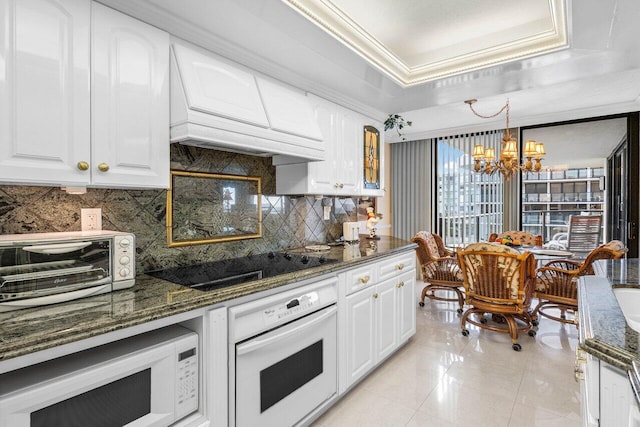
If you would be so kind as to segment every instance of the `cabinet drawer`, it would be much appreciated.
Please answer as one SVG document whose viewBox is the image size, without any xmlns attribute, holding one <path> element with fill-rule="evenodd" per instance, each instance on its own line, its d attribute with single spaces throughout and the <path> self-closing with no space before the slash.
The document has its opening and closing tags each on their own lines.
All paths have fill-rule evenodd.
<svg viewBox="0 0 640 427">
<path fill-rule="evenodd" d="M 378 279 L 381 281 L 397 276 L 397 275 L 415 268 L 415 253 L 412 251 L 383 260 L 378 263 Z"/>
<path fill-rule="evenodd" d="M 347 295 L 370 286 L 377 282 L 376 273 L 376 264 L 369 264 L 346 272 L 346 293 Z"/>
</svg>

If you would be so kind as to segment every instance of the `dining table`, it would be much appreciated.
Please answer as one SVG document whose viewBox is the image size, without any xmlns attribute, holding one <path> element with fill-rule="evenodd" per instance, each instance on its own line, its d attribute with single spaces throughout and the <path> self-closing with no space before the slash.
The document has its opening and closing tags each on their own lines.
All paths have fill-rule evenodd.
<svg viewBox="0 0 640 427">
<path fill-rule="evenodd" d="M 536 267 L 538 268 L 543 266 L 552 261 L 558 260 L 569 259 L 575 259 L 576 254 L 573 252 L 562 250 L 548 249 L 540 247 L 530 246 L 523 246 L 514 248 L 521 252 L 528 251 L 532 253 L 536 261 Z"/>
</svg>

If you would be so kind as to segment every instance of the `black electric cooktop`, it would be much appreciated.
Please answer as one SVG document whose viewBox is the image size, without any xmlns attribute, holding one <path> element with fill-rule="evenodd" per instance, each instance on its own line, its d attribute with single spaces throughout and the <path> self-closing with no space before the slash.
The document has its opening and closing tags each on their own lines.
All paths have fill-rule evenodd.
<svg viewBox="0 0 640 427">
<path fill-rule="evenodd" d="M 195 265 L 176 267 L 163 270 L 148 272 L 151 276 L 192 288 L 207 291 L 219 289 L 234 285 L 310 268 L 329 263 L 338 262 L 334 259 L 329 259 L 322 256 L 312 256 L 297 254 L 271 252 L 266 254 L 261 254 Z"/>
</svg>

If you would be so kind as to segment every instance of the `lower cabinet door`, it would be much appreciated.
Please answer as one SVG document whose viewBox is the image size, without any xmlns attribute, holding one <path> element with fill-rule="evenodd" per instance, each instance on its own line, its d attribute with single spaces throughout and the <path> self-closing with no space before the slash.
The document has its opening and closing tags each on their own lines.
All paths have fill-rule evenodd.
<svg viewBox="0 0 640 427">
<path fill-rule="evenodd" d="M 375 337 L 375 306 L 374 301 L 375 287 L 370 287 L 346 297 L 347 315 L 347 338 L 346 342 L 347 372 L 347 382 L 346 387 L 348 387 L 370 371 L 375 364 L 375 355 L 374 351 Z"/>
<path fill-rule="evenodd" d="M 377 334 L 376 347 L 376 360 L 379 361 L 391 354 L 397 347 L 398 318 L 397 313 L 398 304 L 397 300 L 398 296 L 397 285 L 398 281 L 394 279 L 390 279 L 377 285 L 374 301 L 376 313 L 376 330 Z"/>
<path fill-rule="evenodd" d="M 398 316 L 398 332 L 399 330 L 398 345 L 404 342 L 416 334 L 416 308 L 415 285 L 415 277 L 416 271 L 413 269 L 398 278 L 398 305 L 399 309 Z"/>
</svg>

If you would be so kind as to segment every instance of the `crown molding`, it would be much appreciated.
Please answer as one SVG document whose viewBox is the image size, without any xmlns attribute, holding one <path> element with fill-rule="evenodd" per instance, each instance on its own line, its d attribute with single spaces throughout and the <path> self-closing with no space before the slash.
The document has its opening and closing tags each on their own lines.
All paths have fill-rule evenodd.
<svg viewBox="0 0 640 427">
<path fill-rule="evenodd" d="M 549 0 L 550 29 L 497 46 L 483 49 L 418 66 L 410 67 L 382 43 L 328 0 L 282 0 L 287 4 L 375 66 L 402 87 L 407 87 L 488 67 L 502 64 L 564 49 L 569 47 L 569 38 L 567 26 L 567 12 L 564 0 Z"/>
</svg>

